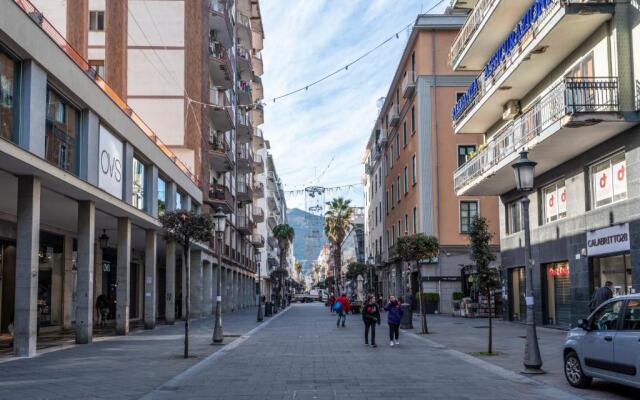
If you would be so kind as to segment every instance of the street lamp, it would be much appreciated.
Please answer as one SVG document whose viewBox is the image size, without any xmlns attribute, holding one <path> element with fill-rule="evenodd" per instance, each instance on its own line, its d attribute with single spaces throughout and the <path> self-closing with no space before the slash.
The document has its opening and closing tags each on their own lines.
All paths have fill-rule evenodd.
<svg viewBox="0 0 640 400">
<path fill-rule="evenodd" d="M 259 322 L 263 321 L 262 301 L 261 288 L 261 252 L 257 247 L 255 250 L 255 261 L 257 266 L 258 272 L 258 308 L 257 321 Z"/>
<path fill-rule="evenodd" d="M 217 242 L 218 251 L 217 288 L 214 331 L 212 339 L 214 343 L 222 343 L 224 338 L 221 318 L 222 298 L 222 251 L 224 235 L 226 227 L 226 215 L 219 207 L 214 215 L 214 226 Z"/>
<path fill-rule="evenodd" d="M 520 153 L 520 159 L 511 166 L 514 170 L 517 190 L 523 193 L 521 201 L 522 207 L 525 242 L 525 258 L 527 275 L 526 278 L 526 298 L 525 296 L 527 314 L 526 319 L 527 328 L 524 360 L 523 362 L 525 370 L 521 372 L 528 374 L 540 374 L 545 372 L 541 369 L 542 364 L 537 335 L 534 311 L 533 278 L 533 266 L 534 260 L 532 259 L 530 237 L 529 208 L 530 201 L 527 194 L 532 191 L 534 187 L 534 169 L 537 163 L 528 159 L 526 150 Z"/>
</svg>

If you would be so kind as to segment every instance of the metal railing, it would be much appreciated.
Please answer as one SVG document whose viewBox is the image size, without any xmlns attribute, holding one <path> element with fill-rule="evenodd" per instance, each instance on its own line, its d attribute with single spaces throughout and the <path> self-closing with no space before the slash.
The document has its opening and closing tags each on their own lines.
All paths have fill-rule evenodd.
<svg viewBox="0 0 640 400">
<path fill-rule="evenodd" d="M 178 157 L 167 145 L 162 142 L 156 134 L 128 105 L 96 72 L 89 64 L 71 45 L 29 0 L 14 0 L 15 4 L 27 14 L 72 61 L 88 76 L 92 79 L 95 84 L 127 115 L 166 156 L 171 159 L 174 164 L 195 183 L 200 187 L 200 182 L 197 176 Z"/>
<path fill-rule="evenodd" d="M 239 13 L 238 14 L 238 23 L 243 26 L 249 29 L 250 30 L 251 29 L 251 25 L 249 17 L 246 16 L 246 15 Z"/>
<path fill-rule="evenodd" d="M 494 135 L 479 152 L 454 172 L 454 189 L 458 190 L 465 186 L 469 181 L 483 174 L 507 157 L 517 152 L 527 143 L 564 116 L 582 113 L 605 112 L 615 112 L 619 110 L 618 91 L 618 78 L 565 78 L 544 95 L 517 118 L 507 124 Z"/>
<path fill-rule="evenodd" d="M 240 145 L 237 149 L 237 155 L 239 159 L 244 159 L 253 162 L 253 152 L 250 145 L 247 143 L 248 144 Z"/>
<path fill-rule="evenodd" d="M 212 134 L 210 133 L 208 142 L 211 149 L 215 151 L 224 152 L 229 152 L 231 148 L 228 142 L 222 133 L 218 134 Z"/>
<path fill-rule="evenodd" d="M 213 57 L 217 58 L 226 62 L 230 61 L 229 60 L 227 52 L 223 45 L 215 40 L 211 40 L 210 39 L 208 48 L 209 50 L 209 55 Z"/>
<path fill-rule="evenodd" d="M 488 12 L 499 0 L 480 0 L 475 6 L 459 32 L 451 47 L 449 54 L 449 64 L 453 65 L 461 54 L 464 49 L 475 32 L 481 24 Z"/>
</svg>

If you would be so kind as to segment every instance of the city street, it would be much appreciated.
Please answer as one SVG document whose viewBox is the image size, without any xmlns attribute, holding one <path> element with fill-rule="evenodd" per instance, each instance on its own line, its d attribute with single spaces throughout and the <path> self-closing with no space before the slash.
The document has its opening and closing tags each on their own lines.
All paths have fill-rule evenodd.
<svg viewBox="0 0 640 400">
<path fill-rule="evenodd" d="M 365 347 L 362 338 L 362 322 L 359 315 L 349 315 L 346 328 L 336 328 L 333 317 L 323 305 L 316 303 L 295 305 L 259 325 L 255 324 L 254 308 L 225 316 L 226 346 L 210 346 L 211 319 L 195 321 L 192 339 L 194 357 L 187 360 L 181 358 L 181 324 L 100 341 L 95 344 L 46 353 L 34 358 L 0 363 L 0 399 L 54 399 L 71 398 L 94 399 L 336 399 L 514 399 L 592 399 L 601 398 L 624 399 L 637 398 L 637 392 L 620 390 L 610 396 L 607 391 L 573 391 L 557 377 L 549 384 L 523 376 L 506 368 L 486 362 L 461 351 L 436 344 L 446 328 L 447 320 L 434 318 L 434 327 L 438 332 L 426 338 L 409 332 L 401 333 L 401 346 L 392 348 L 388 345 L 385 323 L 378 328 L 378 348 Z M 467 335 L 479 335 L 470 328 L 457 333 L 461 341 Z M 509 331 L 511 324 L 497 327 L 498 332 Z M 485 321 L 476 319 L 473 324 L 482 325 Z"/>
</svg>

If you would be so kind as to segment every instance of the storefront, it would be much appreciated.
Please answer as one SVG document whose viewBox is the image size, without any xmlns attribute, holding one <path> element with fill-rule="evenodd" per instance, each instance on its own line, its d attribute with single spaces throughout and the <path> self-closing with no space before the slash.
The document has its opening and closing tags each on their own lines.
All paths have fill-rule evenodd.
<svg viewBox="0 0 640 400">
<path fill-rule="evenodd" d="M 632 284 L 632 268 L 630 252 L 630 246 L 629 223 L 615 225 L 605 228 L 587 232 L 587 254 L 589 257 L 590 283 L 591 295 L 598 288 L 604 286 L 609 281 L 613 283 L 612 289 L 615 296 L 633 293 Z"/>
<path fill-rule="evenodd" d="M 544 314 L 543 324 L 553 326 L 567 327 L 572 323 L 571 314 L 571 303 L 570 298 L 571 294 L 570 277 L 570 264 L 566 261 L 544 264 L 542 268 L 543 276 L 542 282 L 543 284 L 543 299 L 544 303 L 543 316 Z"/>
</svg>

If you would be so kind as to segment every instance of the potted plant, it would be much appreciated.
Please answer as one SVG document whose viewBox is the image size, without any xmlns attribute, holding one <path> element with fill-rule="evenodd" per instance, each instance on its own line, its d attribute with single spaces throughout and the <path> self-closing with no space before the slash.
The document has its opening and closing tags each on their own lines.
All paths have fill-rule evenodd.
<svg viewBox="0 0 640 400">
<path fill-rule="evenodd" d="M 461 314 L 461 301 L 463 296 L 461 292 L 453 292 L 452 295 L 452 307 L 453 311 L 452 315 L 455 316 L 460 316 Z"/>
</svg>

